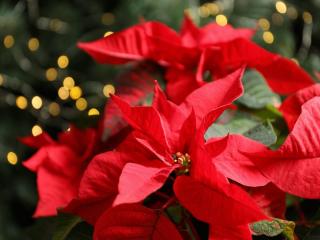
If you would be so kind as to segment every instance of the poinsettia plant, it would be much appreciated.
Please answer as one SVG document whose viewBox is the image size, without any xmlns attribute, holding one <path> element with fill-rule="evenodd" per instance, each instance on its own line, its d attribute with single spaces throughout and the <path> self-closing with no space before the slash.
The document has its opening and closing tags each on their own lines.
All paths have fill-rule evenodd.
<svg viewBox="0 0 320 240">
<path fill-rule="evenodd" d="M 255 29 L 236 29 L 229 25 L 222 27 L 213 22 L 199 29 L 186 15 L 180 33 L 159 22 L 144 22 L 117 33 L 89 43 L 79 43 L 79 47 L 86 51 L 99 63 L 112 64 L 130 64 L 131 70 L 118 79 L 116 92 L 106 104 L 104 114 L 96 129 L 79 129 L 73 126 L 69 131 L 61 133 L 56 141 L 44 132 L 41 136 L 21 138 L 22 142 L 39 150 L 23 164 L 37 175 L 39 201 L 34 217 L 57 216 L 58 222 L 54 240 L 66 239 L 77 225 L 87 226 L 94 232 L 88 236 L 94 240 L 115 239 L 184 239 L 241 240 L 252 239 L 252 235 L 281 236 L 291 240 L 295 239 L 294 222 L 285 218 L 287 196 L 299 198 L 320 199 L 320 88 L 304 70 L 291 60 L 265 50 L 250 40 Z"/>
</svg>

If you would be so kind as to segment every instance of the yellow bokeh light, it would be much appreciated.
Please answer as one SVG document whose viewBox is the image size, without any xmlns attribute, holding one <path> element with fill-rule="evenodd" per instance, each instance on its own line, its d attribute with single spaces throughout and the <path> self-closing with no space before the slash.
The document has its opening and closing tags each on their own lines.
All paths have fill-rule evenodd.
<svg viewBox="0 0 320 240">
<path fill-rule="evenodd" d="M 210 10 L 209 9 L 206 5 L 203 5 L 199 7 L 198 10 L 199 16 L 203 18 L 207 18 L 210 14 Z"/>
<path fill-rule="evenodd" d="M 88 112 L 88 116 L 96 116 L 100 114 L 100 112 L 95 108 L 91 108 Z"/>
<path fill-rule="evenodd" d="M 54 68 L 50 68 L 48 69 L 47 69 L 45 74 L 48 81 L 52 81 L 56 80 L 56 79 L 58 75 L 58 73 L 56 69 Z"/>
<path fill-rule="evenodd" d="M 0 74 L 0 86 L 3 85 L 3 84 L 5 80 L 3 76 L 3 75 Z"/>
<path fill-rule="evenodd" d="M 258 23 L 261 29 L 264 29 L 262 30 L 266 31 L 270 29 L 270 23 L 266 18 L 262 18 L 258 20 Z"/>
<path fill-rule="evenodd" d="M 303 19 L 305 23 L 310 24 L 312 23 L 313 19 L 311 13 L 307 11 L 306 11 L 304 12 L 303 13 Z"/>
<path fill-rule="evenodd" d="M 59 55 L 57 62 L 58 66 L 62 69 L 65 69 L 69 64 L 69 58 L 65 55 L 61 55 L 60 57 Z"/>
<path fill-rule="evenodd" d="M 265 31 L 263 34 L 263 40 L 268 44 L 272 44 L 274 41 L 274 35 L 269 31 Z"/>
<path fill-rule="evenodd" d="M 60 99 L 65 100 L 69 98 L 69 89 L 65 87 L 60 87 L 58 90 L 58 95 Z"/>
<path fill-rule="evenodd" d="M 104 35 L 104 37 L 106 37 L 111 35 L 115 32 L 109 31 L 107 31 Z"/>
<path fill-rule="evenodd" d="M 23 96 L 18 96 L 16 99 L 16 106 L 21 109 L 26 109 L 28 104 L 28 103 L 27 99 Z"/>
<path fill-rule="evenodd" d="M 35 125 L 33 126 L 31 132 L 32 130 L 32 134 L 33 136 L 37 136 L 41 134 L 42 134 L 43 130 L 42 129 L 39 125 Z"/>
<path fill-rule="evenodd" d="M 276 10 L 280 13 L 283 14 L 285 14 L 287 12 L 287 8 L 286 4 L 282 1 L 277 1 L 275 5 Z"/>
<path fill-rule="evenodd" d="M 8 163 L 12 165 L 16 165 L 18 161 L 18 159 L 17 155 L 13 152 L 8 152 L 7 155 L 7 159 Z"/>
<path fill-rule="evenodd" d="M 228 20 L 226 16 L 221 14 L 220 14 L 216 16 L 216 23 L 221 26 L 224 26 L 228 24 Z"/>
<path fill-rule="evenodd" d="M 15 40 L 13 36 L 11 35 L 6 35 L 3 40 L 3 43 L 6 48 L 10 48 L 13 47 L 13 46 L 15 42 Z"/>
<path fill-rule="evenodd" d="M 80 111 L 82 111 L 86 109 L 88 104 L 87 103 L 86 99 L 82 98 L 78 98 L 80 99 L 76 100 L 76 104 L 75 102 L 76 108 Z"/>
<path fill-rule="evenodd" d="M 63 82 L 63 86 L 68 89 L 70 89 L 74 87 L 75 83 L 74 79 L 70 76 L 68 76 L 64 78 Z"/>
<path fill-rule="evenodd" d="M 108 13 L 104 13 L 101 18 L 101 20 L 102 24 L 107 25 L 112 25 L 114 23 L 115 19 L 114 15 L 112 13 L 106 12 Z"/>
<path fill-rule="evenodd" d="M 32 106 L 36 109 L 40 109 L 41 108 L 43 103 L 41 98 L 38 96 L 34 96 L 31 101 Z"/>
<path fill-rule="evenodd" d="M 109 84 L 105 85 L 103 89 L 103 93 L 105 97 L 110 97 L 110 94 L 114 94 L 115 93 L 115 89 L 113 85 Z"/>
<path fill-rule="evenodd" d="M 74 86 L 76 87 L 71 88 L 70 93 L 70 97 L 74 100 L 79 99 L 82 95 L 82 89 L 78 86 Z"/>
<path fill-rule="evenodd" d="M 211 15 L 215 15 L 219 13 L 219 6 L 217 4 L 213 3 L 207 3 L 206 5 L 209 11 L 209 12 Z"/>
<path fill-rule="evenodd" d="M 61 110 L 60 109 L 59 103 L 58 105 L 56 102 L 52 102 L 52 104 L 51 102 L 48 108 L 48 112 L 53 116 L 57 116 L 59 115 Z"/>
<path fill-rule="evenodd" d="M 28 47 L 30 51 L 34 51 L 38 50 L 39 46 L 39 40 L 36 38 L 30 38 L 28 42 Z"/>
</svg>

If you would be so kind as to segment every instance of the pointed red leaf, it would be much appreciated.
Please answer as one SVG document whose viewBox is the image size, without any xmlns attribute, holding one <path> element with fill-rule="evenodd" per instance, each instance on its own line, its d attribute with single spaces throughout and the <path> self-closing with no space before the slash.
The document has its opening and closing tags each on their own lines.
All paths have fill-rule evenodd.
<svg viewBox="0 0 320 240">
<path fill-rule="evenodd" d="M 292 130 L 296 121 L 300 115 L 301 113 L 301 109 L 303 104 L 312 98 L 316 96 L 320 96 L 320 84 L 315 84 L 311 86 L 300 90 L 294 94 L 288 97 L 282 104 L 279 110 L 282 112 L 283 116 L 287 123 L 289 130 Z"/>
<path fill-rule="evenodd" d="M 174 191 L 180 203 L 186 208 L 198 219 L 214 225 L 239 225 L 246 224 L 263 219 L 266 219 L 266 217 L 247 194 L 240 188 L 233 184 L 221 183 L 217 183 L 215 187 L 209 186 L 204 183 L 197 181 L 190 177 L 186 176 L 180 176 L 175 180 L 174 187 Z"/>
<path fill-rule="evenodd" d="M 177 104 L 179 104 L 192 92 L 201 86 L 196 80 L 196 75 L 191 71 L 185 70 L 181 70 L 174 68 L 168 68 L 165 77 L 168 82 L 166 88 L 166 93 L 168 94 L 168 98 L 172 101 Z"/>
<path fill-rule="evenodd" d="M 275 185 L 284 191 L 304 198 L 320 198 L 320 144 L 320 97 L 315 97 L 303 105 L 301 114 L 296 123 L 293 129 L 282 146 L 278 150 L 273 152 L 271 151 L 265 154 L 261 153 L 255 157 L 256 162 L 263 174 L 270 178 Z M 259 158 L 264 159 L 259 161 Z"/>
<path fill-rule="evenodd" d="M 55 144 L 55 142 L 50 136 L 50 135 L 45 132 L 37 136 L 31 136 L 23 137 L 19 138 L 19 141 L 28 146 L 34 148 L 40 148 L 47 145 Z"/>
<path fill-rule="evenodd" d="M 42 153 L 42 160 L 41 164 L 37 166 L 37 183 L 39 195 L 39 199 L 36 210 L 34 214 L 35 217 L 48 216 L 53 216 L 57 214 L 57 210 L 67 205 L 76 194 L 81 177 L 82 172 L 79 168 L 79 160 L 75 154 L 68 148 L 61 146 L 52 146 L 39 150 L 38 153 Z M 30 168 L 28 159 L 24 164 L 29 168 Z M 34 158 L 39 155 L 35 155 Z"/>
<path fill-rule="evenodd" d="M 301 68 L 291 60 L 282 57 L 276 54 L 274 54 L 265 50 L 254 43 L 244 39 L 237 39 L 235 40 L 224 44 L 220 44 L 221 49 L 217 52 L 214 67 L 216 73 L 220 71 L 225 71 L 229 69 L 234 69 L 240 66 L 245 65 L 251 68 L 254 68 L 260 72 L 265 78 L 272 90 L 280 94 L 288 94 L 293 93 L 314 83 L 310 76 Z"/>
<path fill-rule="evenodd" d="M 81 181 L 78 196 L 63 210 L 78 215 L 90 223 L 94 223 L 99 216 L 103 213 L 103 211 L 111 206 L 118 192 L 118 183 L 120 175 L 127 158 L 119 152 L 112 151 L 98 155 L 91 161 L 84 174 Z"/>
<path fill-rule="evenodd" d="M 173 223 L 160 211 L 149 209 L 137 204 L 124 204 L 113 208 L 104 213 L 95 226 L 94 236 L 94 240 L 127 240 L 162 240 L 166 239 L 183 240 Z"/>
<path fill-rule="evenodd" d="M 285 219 L 285 216 L 284 216 L 286 208 L 286 193 L 281 190 L 277 188 L 274 184 L 270 183 L 265 186 L 262 187 L 248 188 L 250 195 L 261 209 L 265 212 L 266 215 L 277 218 Z"/>
<path fill-rule="evenodd" d="M 153 37 L 157 37 L 159 39 L 164 39 L 164 40 L 169 38 L 173 41 L 180 41 L 178 35 L 172 30 L 166 26 L 158 22 L 147 22 L 145 23 L 139 24 L 122 31 L 92 42 L 86 43 L 79 43 L 78 46 L 90 54 L 97 62 L 101 63 L 118 64 L 122 64 L 132 60 L 141 60 L 150 57 L 152 53 L 150 47 L 150 42 L 149 36 Z"/>
<path fill-rule="evenodd" d="M 259 186 L 263 186 L 267 184 L 270 180 L 263 175 L 263 174 L 255 164 L 250 157 L 246 156 L 243 152 L 255 153 L 268 151 L 265 145 L 240 135 L 230 135 L 225 138 L 227 142 L 226 147 L 223 152 L 219 155 L 216 154 L 216 144 L 214 140 L 210 140 L 206 143 L 206 147 L 209 154 L 212 158 L 212 162 L 221 173 L 228 178 L 233 180 L 243 185 L 255 187 Z"/>
<path fill-rule="evenodd" d="M 153 93 L 154 79 L 151 74 L 158 71 L 150 65 L 142 64 L 136 67 L 128 72 L 122 75 L 116 79 L 116 94 L 131 105 L 136 106 L 142 104 Z M 101 124 L 102 140 L 104 141 L 118 133 L 127 126 L 127 122 L 122 118 L 120 109 L 117 106 L 113 101 L 108 101 L 105 106 L 103 117 L 101 120 Z"/>
<path fill-rule="evenodd" d="M 243 94 L 243 88 L 241 80 L 243 74 L 244 68 L 241 68 L 223 78 L 209 83 L 197 89 L 188 95 L 186 99 L 180 104 L 181 109 L 185 109 L 188 113 L 193 108 L 196 114 L 197 124 L 201 123 L 201 119 L 207 115 L 211 111 L 219 107 L 229 105 L 239 97 Z"/>
<path fill-rule="evenodd" d="M 176 166 L 165 166 L 162 162 L 155 160 L 147 160 L 138 164 L 134 163 L 127 163 L 124 167 L 121 174 L 118 186 L 119 193 L 114 201 L 113 205 L 119 205 L 125 203 L 134 203 L 142 201 L 148 196 L 162 187 L 165 182 L 172 171 L 178 167 Z"/>
<path fill-rule="evenodd" d="M 116 96 L 112 96 L 112 101 L 114 101 L 117 105 L 121 111 L 124 119 L 134 128 L 146 134 L 163 146 L 167 146 L 168 145 L 166 140 L 165 135 L 163 124 L 160 116 L 156 109 L 152 107 L 143 106 L 131 107 L 128 103 L 124 101 L 120 98 Z"/>
<path fill-rule="evenodd" d="M 198 28 L 186 14 L 184 19 L 181 31 L 182 45 L 189 47 L 198 47 L 198 46 L 202 47 L 215 44 L 220 43 L 231 41 L 238 38 L 243 38 L 250 39 L 254 35 L 255 31 L 254 29 L 244 28 L 234 29 L 231 25 L 221 26 L 215 23 L 208 24 L 201 28 Z"/>
</svg>

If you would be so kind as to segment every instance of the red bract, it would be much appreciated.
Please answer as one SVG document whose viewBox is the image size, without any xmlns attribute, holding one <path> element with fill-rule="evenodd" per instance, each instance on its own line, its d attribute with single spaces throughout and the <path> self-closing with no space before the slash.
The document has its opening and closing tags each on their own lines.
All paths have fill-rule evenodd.
<svg viewBox="0 0 320 240">
<path fill-rule="evenodd" d="M 24 166 L 37 173 L 37 181 L 39 196 L 39 201 L 34 216 L 36 217 L 57 215 L 57 209 L 66 206 L 77 193 L 79 184 L 81 178 L 89 157 L 94 153 L 95 145 L 97 141 L 97 135 L 95 130 L 93 129 L 80 130 L 74 127 L 71 127 L 70 131 L 64 132 L 59 135 L 58 141 L 51 139 L 50 136 L 45 133 L 35 137 L 26 137 L 21 139 L 22 142 L 32 147 L 40 149 L 32 157 L 23 163 Z"/>
<path fill-rule="evenodd" d="M 282 112 L 283 116 L 287 123 L 289 130 L 293 129 L 294 125 L 301 113 L 301 111 L 302 105 L 312 98 L 316 96 L 320 96 L 320 84 L 315 84 L 311 86 L 300 90 L 294 94 L 288 97 L 282 104 L 279 109 Z"/>
<path fill-rule="evenodd" d="M 219 80 L 206 85 L 189 95 L 185 102 L 178 106 L 168 101 L 159 87 L 155 87 L 155 95 L 152 107 L 132 107 L 117 97 L 113 97 L 113 101 L 118 105 L 129 124 L 134 127 L 136 131 L 132 134 L 114 151 L 101 154 L 94 158 L 88 167 L 81 182 L 78 197 L 67 207 L 66 211 L 73 212 L 81 216 L 91 223 L 94 223 L 103 209 L 116 204 L 135 202 L 141 201 L 147 196 L 161 187 L 170 173 L 177 167 L 172 161 L 172 154 L 178 151 L 184 151 L 188 146 L 195 130 L 195 118 L 199 119 L 209 111 L 220 107 L 220 112 L 229 104 L 241 95 L 243 90 L 241 84 L 242 68 L 224 79 Z M 143 182 L 144 177 L 149 181 L 147 185 L 139 184 L 139 182 Z M 192 109 L 197 109 L 196 112 L 190 115 Z M 157 158 L 163 161 L 149 161 Z M 139 172 L 143 172 L 143 174 L 136 174 Z M 210 97 L 215 94 L 215 98 Z M 153 176 L 153 180 L 149 180 Z"/>
<path fill-rule="evenodd" d="M 149 209 L 138 204 L 123 204 L 110 209 L 103 214 L 95 226 L 95 230 L 94 239 L 99 240 L 103 240 L 107 239 L 111 240 L 122 239 L 159 240 L 167 239 L 182 240 L 180 234 L 174 225 L 161 210 L 155 210 Z"/>
<path fill-rule="evenodd" d="M 149 22 L 137 25 L 120 32 L 96 41 L 89 43 L 80 43 L 79 46 L 86 51 L 100 63 L 121 64 L 130 61 L 144 60 L 146 59 L 155 61 L 159 64 L 166 67 L 166 78 L 168 82 L 168 95 L 170 99 L 176 103 L 180 103 L 191 92 L 204 84 L 203 75 L 206 71 L 212 74 L 209 80 L 220 78 L 233 71 L 242 65 L 246 65 L 257 70 L 262 73 L 270 87 L 276 92 L 282 94 L 289 94 L 312 84 L 313 82 L 309 75 L 302 69 L 292 61 L 267 51 L 250 41 L 249 40 L 255 31 L 251 29 L 234 29 L 229 25 L 222 27 L 215 24 L 209 24 L 202 28 L 197 28 L 187 16 L 179 34 L 162 24 L 157 22 Z"/>
<path fill-rule="evenodd" d="M 151 75 L 155 68 L 146 64 L 142 64 L 137 66 L 132 70 L 122 75 L 116 79 L 116 83 L 117 95 L 128 102 L 133 105 L 139 105 L 143 103 L 153 93 L 154 79 Z M 121 117 L 121 112 L 113 101 L 108 101 L 105 106 L 103 117 L 100 123 L 101 123 L 102 140 L 104 141 L 111 137 L 112 137 L 123 131 L 127 124 Z"/>
<path fill-rule="evenodd" d="M 149 107 L 132 107 L 114 95 L 113 99 L 122 111 L 123 116 L 134 129 L 127 141 L 126 147 L 120 147 L 114 152 L 108 152 L 94 159 L 89 166 L 81 183 L 78 199 L 69 210 L 78 205 L 77 209 L 89 222 L 94 222 L 102 211 L 123 204 L 141 202 L 148 196 L 162 187 L 170 174 L 174 171 L 179 175 L 174 184 L 174 190 L 179 201 L 184 206 L 197 218 L 213 225 L 245 225 L 251 222 L 267 218 L 241 188 L 227 182 L 226 178 L 217 172 L 203 148 L 203 135 L 206 127 L 220 115 L 223 110 L 242 94 L 241 77 L 243 70 L 241 69 L 228 76 L 228 80 L 222 79 L 208 84 L 191 93 L 182 104 L 178 106 L 166 99 L 164 93 L 156 85 L 153 105 Z M 217 143 L 216 154 L 220 153 L 224 145 L 224 140 L 221 144 Z M 102 226 L 106 222 L 99 219 L 96 226 Z M 199 122 L 206 116 L 206 122 L 201 126 Z M 91 211 L 100 207 L 98 214 Z M 83 214 L 83 208 L 92 208 Z M 97 231 L 96 236 L 102 236 Z M 190 176 L 183 175 L 190 172 Z M 225 213 L 230 210 L 230 214 Z"/>
<path fill-rule="evenodd" d="M 320 134 L 319 130 L 320 117 L 319 113 L 320 101 L 320 97 L 315 97 L 302 106 L 302 111 L 293 128 L 286 140 L 278 150 L 273 151 L 268 149 L 262 144 L 238 135 L 229 136 L 229 149 L 215 159 L 213 161 L 221 172 L 229 178 L 234 180 L 244 185 L 253 187 L 266 185 L 267 183 L 271 182 L 285 192 L 290 193 L 305 198 L 320 198 L 320 181 L 319 177 L 320 169 L 320 159 L 319 144 Z"/>
<path fill-rule="evenodd" d="M 255 44 L 245 39 L 236 39 L 236 40 L 221 44 L 219 44 L 220 49 L 217 51 L 215 64 L 212 65 L 214 70 L 218 71 L 218 76 L 225 73 L 244 64 L 251 68 L 254 68 L 262 74 L 273 91 L 282 94 L 288 94 L 293 93 L 303 88 L 311 85 L 314 83 L 310 76 L 301 68 L 291 60 L 284 58 L 279 55 L 269 52 Z"/>
<path fill-rule="evenodd" d="M 230 25 L 221 26 L 215 23 L 210 23 L 203 27 L 199 28 L 194 24 L 190 18 L 186 15 L 184 19 L 180 33 L 181 38 L 183 46 L 188 47 L 199 47 L 204 48 L 207 46 L 211 46 L 215 44 L 232 41 L 233 40 L 239 38 L 251 39 L 251 38 L 255 33 L 254 29 L 247 28 L 243 28 L 235 29 Z"/>
</svg>

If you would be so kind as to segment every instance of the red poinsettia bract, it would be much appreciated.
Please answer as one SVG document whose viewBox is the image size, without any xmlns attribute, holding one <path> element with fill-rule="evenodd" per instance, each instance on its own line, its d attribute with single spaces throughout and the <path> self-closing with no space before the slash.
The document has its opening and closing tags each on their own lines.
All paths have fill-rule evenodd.
<svg viewBox="0 0 320 240">
<path fill-rule="evenodd" d="M 213 160 L 218 169 L 226 176 L 231 179 L 244 185 L 253 187 L 266 185 L 268 183 L 272 183 L 285 192 L 290 193 L 305 198 L 320 198 L 320 181 L 319 177 L 320 169 L 320 154 L 319 150 L 320 130 L 320 114 L 319 110 L 320 104 L 320 97 L 315 97 L 305 103 L 302 107 L 301 113 L 289 135 L 279 149 L 275 150 L 270 150 L 262 144 L 239 135 L 229 135 L 228 149 Z"/>
<path fill-rule="evenodd" d="M 292 130 L 295 124 L 301 113 L 301 109 L 303 104 L 314 97 L 319 96 L 320 96 L 320 84 L 315 84 L 311 86 L 298 91 L 294 94 L 285 99 L 285 100 L 281 105 L 279 109 L 282 113 L 285 120 L 288 126 L 289 130 Z"/>
<path fill-rule="evenodd" d="M 239 69 L 225 78 L 208 84 L 191 93 L 184 102 L 178 106 L 167 100 L 163 92 L 156 85 L 154 100 L 152 106 L 132 107 L 114 95 L 113 99 L 122 111 L 124 117 L 134 130 L 127 140 L 125 147 L 121 146 L 115 151 L 102 154 L 94 159 L 89 166 L 80 185 L 80 196 L 66 209 L 83 215 L 88 221 L 95 222 L 101 212 L 122 204 L 142 202 L 146 197 L 160 189 L 166 181 L 171 173 L 175 171 L 178 176 L 174 182 L 174 191 L 180 203 L 190 211 L 195 217 L 212 225 L 212 232 L 216 234 L 215 225 L 230 229 L 234 226 L 244 226 L 251 222 L 266 218 L 247 193 L 237 186 L 227 182 L 226 178 L 216 170 L 205 150 L 203 137 L 206 127 L 220 115 L 223 110 L 242 94 L 241 78 L 243 69 Z M 225 145 L 225 140 L 216 144 L 216 154 L 220 153 Z M 105 231 L 95 233 L 98 239 L 108 236 L 111 232 Z M 91 206 L 90 211 L 84 211 L 80 206 L 85 203 Z M 105 217 L 97 220 L 97 226 L 103 226 Z M 244 234 L 248 235 L 248 227 L 240 228 L 246 230 Z M 91 212 L 98 209 L 98 214 Z"/>
<path fill-rule="evenodd" d="M 181 103 L 185 97 L 195 89 L 205 84 L 203 75 L 207 72 L 211 73 L 211 76 L 207 76 L 210 80 L 220 78 L 235 70 L 242 65 L 246 65 L 257 70 L 262 73 L 270 87 L 276 92 L 282 94 L 289 94 L 312 84 L 313 82 L 309 75 L 301 68 L 292 61 L 267 51 L 257 45 L 249 40 L 255 31 L 251 29 L 234 29 L 229 25 L 222 27 L 214 23 L 209 24 L 201 28 L 197 28 L 188 17 L 185 17 L 181 32 L 177 33 L 165 25 L 158 22 L 148 22 L 137 25 L 99 40 L 89 43 L 80 43 L 79 47 L 85 50 L 95 59 L 100 63 L 121 64 L 129 61 L 152 60 L 165 67 L 167 72 L 165 76 L 168 82 L 166 90 L 170 99 L 177 103 Z"/>
<path fill-rule="evenodd" d="M 22 142 L 31 147 L 39 149 L 32 157 L 23 163 L 24 166 L 37 173 L 37 181 L 39 197 L 38 205 L 34 214 L 35 217 L 50 216 L 56 215 L 58 209 L 64 207 L 76 196 L 81 178 L 86 166 L 88 163 L 87 161 L 94 153 L 97 141 L 97 132 L 93 129 L 80 130 L 72 126 L 69 131 L 64 132 L 60 134 L 57 141 L 53 140 L 47 133 L 42 133 L 41 135 L 34 137 L 27 137 L 21 138 Z"/>
</svg>

